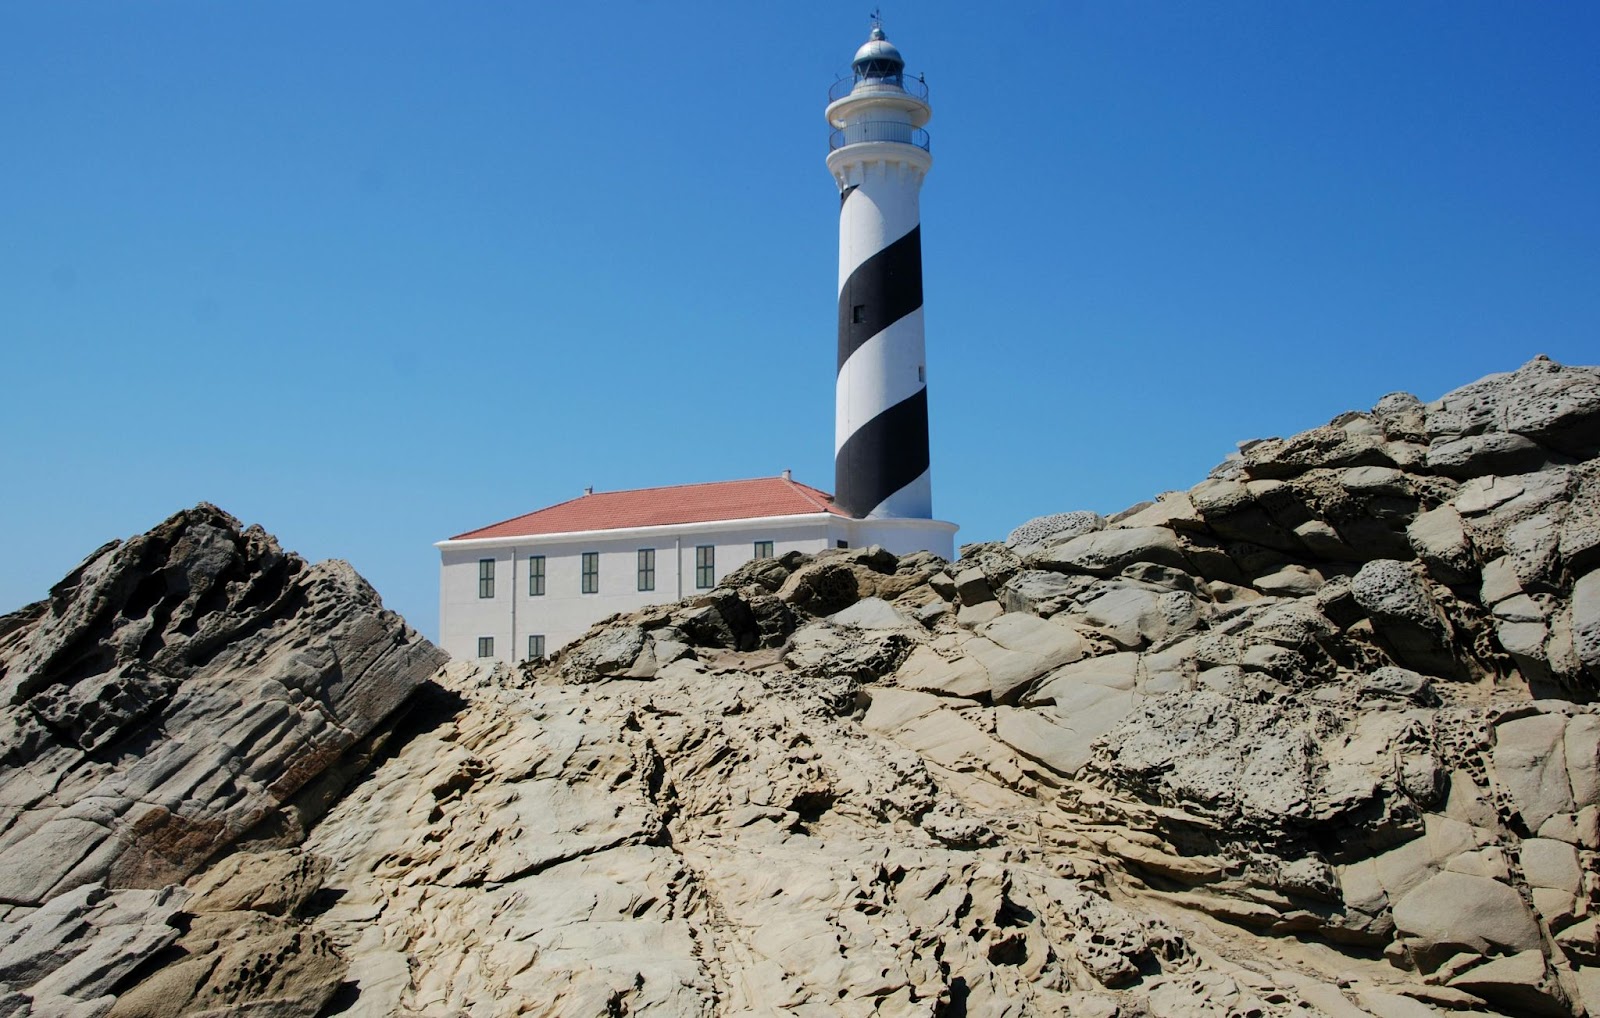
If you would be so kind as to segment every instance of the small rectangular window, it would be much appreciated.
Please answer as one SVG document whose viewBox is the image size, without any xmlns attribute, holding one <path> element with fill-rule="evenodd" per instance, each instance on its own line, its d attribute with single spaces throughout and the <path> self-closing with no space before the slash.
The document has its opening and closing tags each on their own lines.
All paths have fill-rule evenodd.
<svg viewBox="0 0 1600 1018">
<path fill-rule="evenodd" d="M 864 324 L 866 320 L 866 312 L 865 305 L 862 304 L 852 305 L 852 316 L 851 318 L 852 324 Z"/>
<path fill-rule="evenodd" d="M 478 597 L 487 599 L 495 596 L 494 584 L 495 566 L 495 559 L 479 559 L 478 582 Z"/>
<path fill-rule="evenodd" d="M 639 549 L 637 555 L 637 582 L 639 591 L 653 591 L 655 587 L 655 549 Z"/>
<path fill-rule="evenodd" d="M 843 549 L 847 549 L 849 546 L 849 542 L 845 540 L 836 540 L 836 548 Z"/>
<path fill-rule="evenodd" d="M 581 592 L 587 594 L 597 593 L 599 585 L 599 555 L 595 552 L 583 552 L 581 560 Z"/>
<path fill-rule="evenodd" d="M 479 637 L 477 641 L 477 656 L 480 658 L 489 658 L 494 656 L 494 637 Z"/>
<path fill-rule="evenodd" d="M 529 557 L 529 585 L 528 592 L 530 596 L 543 596 L 545 592 L 545 556 L 539 555 Z"/>
<path fill-rule="evenodd" d="M 696 546 L 696 586 L 700 589 L 708 589 L 714 587 L 714 546 Z"/>
<path fill-rule="evenodd" d="M 774 557 L 774 543 L 771 541 L 756 541 L 754 544 L 754 558 L 759 559 L 770 559 Z"/>
<path fill-rule="evenodd" d="M 545 637 L 542 635 L 530 635 L 528 638 L 528 658 L 535 661 L 543 659 L 545 655 Z"/>
<path fill-rule="evenodd" d="M 926 383 L 925 365 L 918 365 L 918 379 L 919 383 Z"/>
</svg>

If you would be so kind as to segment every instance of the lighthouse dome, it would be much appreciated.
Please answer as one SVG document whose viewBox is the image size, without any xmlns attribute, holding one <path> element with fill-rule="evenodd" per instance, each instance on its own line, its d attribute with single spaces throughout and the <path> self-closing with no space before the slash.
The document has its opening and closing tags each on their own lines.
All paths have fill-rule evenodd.
<svg viewBox="0 0 1600 1018">
<path fill-rule="evenodd" d="M 858 49 L 853 61 L 853 67 L 857 80 L 874 79 L 893 79 L 903 72 L 904 62 L 899 50 L 886 39 L 882 27 L 874 24 L 867 42 Z"/>
</svg>

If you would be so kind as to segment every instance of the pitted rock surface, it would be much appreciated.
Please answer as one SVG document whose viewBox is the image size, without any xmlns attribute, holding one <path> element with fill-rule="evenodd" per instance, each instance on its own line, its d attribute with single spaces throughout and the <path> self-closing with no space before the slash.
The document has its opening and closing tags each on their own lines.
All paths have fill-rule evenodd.
<svg viewBox="0 0 1600 1018">
<path fill-rule="evenodd" d="M 220 825 L 163 831 L 166 866 L 93 864 L 62 876 L 60 859 L 119 815 L 87 792 L 62 800 L 77 771 L 144 738 L 217 660 L 248 661 L 302 693 L 257 708 L 216 743 L 276 744 L 304 701 L 333 702 L 344 669 L 304 641 L 288 660 L 259 646 L 287 626 L 211 619 L 216 590 L 261 591 L 249 604 L 281 604 L 266 551 L 252 582 L 223 542 L 199 532 L 154 609 L 105 613 L 75 590 L 111 590 L 91 561 L 44 603 L 0 622 L 13 715 L 3 791 L 22 806 L 4 836 L 34 850 L 4 857 L 12 886 L 63 888 L 0 906 L 0 1012 L 348 1014 L 1107 1016 L 1579 1015 L 1600 1010 L 1600 574 L 1597 561 L 1600 370 L 1537 361 L 1427 403 L 1400 393 L 1299 436 L 1246 443 L 1197 486 L 1117 514 L 1065 513 L 1019 527 L 1011 542 L 967 545 L 957 564 L 863 548 L 763 561 L 708 594 L 603 623 L 551 661 L 511 669 L 449 664 L 392 730 L 372 706 L 365 747 L 387 738 L 362 779 L 341 795 L 350 743 L 336 739 L 270 753 L 327 776 L 271 779 L 197 752 L 177 802 Z M 265 789 L 307 787 L 230 856 L 241 773 Z M 56 653 L 30 636 L 77 632 L 82 652 Z"/>
</svg>

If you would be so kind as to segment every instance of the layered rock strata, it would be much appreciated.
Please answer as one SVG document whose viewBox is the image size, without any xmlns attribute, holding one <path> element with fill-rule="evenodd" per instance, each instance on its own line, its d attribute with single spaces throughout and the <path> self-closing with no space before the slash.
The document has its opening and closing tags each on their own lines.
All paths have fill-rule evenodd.
<svg viewBox="0 0 1600 1018">
<path fill-rule="evenodd" d="M 1025 523 L 1007 542 L 966 547 L 959 563 L 859 549 L 752 563 L 707 595 L 603 622 L 553 662 L 512 670 L 454 662 L 436 676 L 372 767 L 293 848 L 311 814 L 283 817 L 177 883 L 81 882 L 0 914 L 0 973 L 12 998 L 82 1002 L 83 1014 L 302 1013 L 381 1015 L 1224 1015 L 1416 1018 L 1430 1014 L 1577 1015 L 1600 1009 L 1600 551 L 1600 371 L 1538 361 L 1427 403 L 1400 394 L 1302 435 L 1247 444 L 1198 485 L 1114 515 L 1068 512 Z M 103 954 L 74 953 L 87 931 L 142 961 L 95 980 Z M 53 724 L 94 741 L 98 723 L 63 709 Z"/>
<path fill-rule="evenodd" d="M 1110 517 L 1078 511 L 1029 522 L 1006 543 L 967 547 L 959 564 L 861 549 L 751 564 L 706 596 L 603 623 L 549 666 L 489 674 L 461 664 L 446 679 L 469 703 L 455 721 L 411 742 L 338 808 L 310 838 L 341 897 L 316 925 L 350 953 L 374 1013 L 1096 1015 L 1423 1015 L 1449 1011 L 1568 1016 L 1599 1006 L 1597 916 L 1600 785 L 1600 659 L 1594 655 L 1600 372 L 1537 361 L 1426 404 L 1403 394 L 1292 439 L 1249 443 L 1198 485 Z"/>
<path fill-rule="evenodd" d="M 444 655 L 384 608 L 375 592 L 344 562 L 310 563 L 285 551 L 259 527 L 246 528 L 213 506 L 200 504 L 140 536 L 96 550 L 41 601 L 0 619 L 0 1014 L 103 1014 L 153 957 L 187 955 L 192 999 L 216 1008 L 277 1000 L 293 1013 L 313 1013 L 341 982 L 343 965 L 329 943 L 301 927 L 292 915 L 320 883 L 320 865 L 256 866 L 250 872 L 278 884 L 223 901 L 218 890 L 181 885 L 236 846 L 292 846 L 369 759 L 391 716 L 444 660 Z M 289 976 L 296 966 L 319 970 L 315 979 Z M 181 997 L 168 980 L 164 1008 Z"/>
</svg>

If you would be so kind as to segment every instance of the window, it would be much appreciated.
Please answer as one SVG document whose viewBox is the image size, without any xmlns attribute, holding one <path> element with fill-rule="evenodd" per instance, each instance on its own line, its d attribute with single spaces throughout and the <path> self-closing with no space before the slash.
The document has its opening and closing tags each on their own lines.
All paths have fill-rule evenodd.
<svg viewBox="0 0 1600 1018">
<path fill-rule="evenodd" d="M 696 586 L 700 589 L 708 589 L 714 586 L 714 546 L 696 546 Z"/>
<path fill-rule="evenodd" d="M 836 540 L 836 548 L 843 549 L 847 549 L 849 546 L 849 542 L 845 540 Z"/>
<path fill-rule="evenodd" d="M 925 365 L 918 365 L 918 383 L 926 383 Z"/>
<path fill-rule="evenodd" d="M 494 638 L 486 636 L 484 637 L 479 637 L 477 641 L 477 656 L 480 658 L 488 658 L 494 656 Z"/>
<path fill-rule="evenodd" d="M 655 549 L 639 549 L 637 555 L 637 579 L 639 591 L 653 591 L 655 587 Z"/>
<path fill-rule="evenodd" d="M 756 541 L 754 544 L 754 558 L 759 559 L 770 559 L 774 557 L 774 543 L 771 541 Z"/>
<path fill-rule="evenodd" d="M 529 585 L 528 592 L 530 596 L 541 596 L 545 594 L 545 555 L 529 557 Z"/>
<path fill-rule="evenodd" d="M 542 635 L 530 635 L 528 638 L 528 658 L 531 660 L 541 660 L 545 655 L 545 637 Z"/>
<path fill-rule="evenodd" d="M 581 562 L 581 593 L 590 594 L 598 592 L 599 556 L 597 552 L 583 552 Z"/>
<path fill-rule="evenodd" d="M 852 305 L 852 324 L 864 324 L 866 320 L 866 312 L 865 305 L 862 304 Z"/>
<path fill-rule="evenodd" d="M 486 599 L 495 597 L 494 583 L 495 567 L 495 559 L 479 559 L 478 580 L 478 597 Z"/>
</svg>

